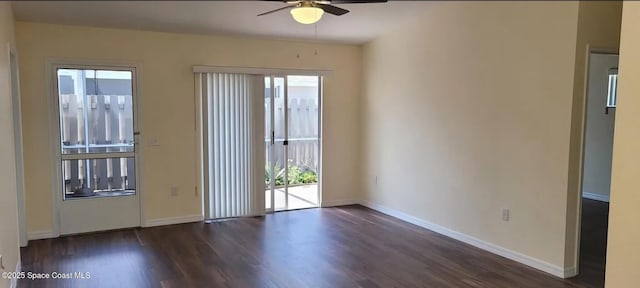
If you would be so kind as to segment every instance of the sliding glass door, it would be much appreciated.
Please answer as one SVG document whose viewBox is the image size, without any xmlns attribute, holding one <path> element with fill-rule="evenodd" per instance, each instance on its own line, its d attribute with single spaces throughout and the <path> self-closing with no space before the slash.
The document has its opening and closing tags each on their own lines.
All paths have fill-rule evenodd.
<svg viewBox="0 0 640 288">
<path fill-rule="evenodd" d="M 212 219 L 259 215 L 268 212 L 318 207 L 320 202 L 320 107 L 322 77 L 316 76 L 269 75 L 221 73 L 201 73 L 203 113 L 203 178 L 205 218 Z"/>
<path fill-rule="evenodd" d="M 265 184 L 267 188 L 265 192 L 267 211 L 278 211 L 318 207 L 320 202 L 319 176 L 320 166 L 320 116 L 321 76 L 299 76 L 290 75 L 286 76 L 265 76 L 265 147 L 266 151 Z"/>
</svg>

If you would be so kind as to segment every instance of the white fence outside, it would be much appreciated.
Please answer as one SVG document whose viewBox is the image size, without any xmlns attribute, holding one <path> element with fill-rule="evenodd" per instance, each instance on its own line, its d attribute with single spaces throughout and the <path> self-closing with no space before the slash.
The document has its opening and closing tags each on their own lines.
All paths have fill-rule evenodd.
<svg viewBox="0 0 640 288">
<path fill-rule="evenodd" d="M 290 97 L 288 103 L 288 112 L 289 118 L 288 156 L 289 164 L 304 169 L 312 170 L 317 172 L 319 167 L 319 105 L 317 97 Z M 274 120 L 275 126 L 275 159 L 277 159 L 277 165 L 281 168 L 285 167 L 284 162 L 284 153 L 283 144 L 285 139 L 284 130 L 284 101 L 276 101 Z M 269 104 L 265 104 L 265 115 L 270 115 Z M 267 132 L 270 128 L 269 120 L 267 120 Z M 271 141 L 268 133 L 265 142 Z"/>
</svg>

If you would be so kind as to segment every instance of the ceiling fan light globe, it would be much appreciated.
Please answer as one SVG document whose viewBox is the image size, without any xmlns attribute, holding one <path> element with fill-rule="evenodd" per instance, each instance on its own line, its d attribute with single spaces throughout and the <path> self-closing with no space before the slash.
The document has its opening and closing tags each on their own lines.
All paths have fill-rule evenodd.
<svg viewBox="0 0 640 288">
<path fill-rule="evenodd" d="M 315 7 L 296 7 L 290 11 L 295 21 L 302 24 L 312 24 L 318 22 L 323 16 L 324 12 L 321 8 Z"/>
</svg>

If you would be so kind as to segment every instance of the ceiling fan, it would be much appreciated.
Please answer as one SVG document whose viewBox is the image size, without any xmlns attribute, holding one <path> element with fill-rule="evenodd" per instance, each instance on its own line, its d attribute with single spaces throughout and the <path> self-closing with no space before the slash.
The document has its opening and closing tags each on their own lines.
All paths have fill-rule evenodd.
<svg viewBox="0 0 640 288">
<path fill-rule="evenodd" d="M 279 0 L 263 0 L 266 1 L 274 1 L 287 3 L 287 6 L 256 15 L 261 16 L 277 12 L 288 9 L 291 9 L 291 14 L 296 21 L 302 24 L 312 24 L 318 22 L 322 17 L 325 12 L 333 15 L 340 16 L 349 12 L 350 11 L 330 4 L 352 4 L 375 3 L 384 3 L 389 1 L 387 0 L 299 0 L 295 1 Z"/>
</svg>

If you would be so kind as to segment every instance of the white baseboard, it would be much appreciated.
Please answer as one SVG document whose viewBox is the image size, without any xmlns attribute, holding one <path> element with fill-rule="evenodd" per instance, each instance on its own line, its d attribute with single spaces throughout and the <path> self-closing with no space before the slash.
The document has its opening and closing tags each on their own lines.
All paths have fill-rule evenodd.
<svg viewBox="0 0 640 288">
<path fill-rule="evenodd" d="M 42 230 L 38 231 L 32 231 L 27 233 L 27 236 L 28 240 L 34 240 L 45 239 L 54 238 L 56 237 L 51 230 Z"/>
<path fill-rule="evenodd" d="M 149 227 L 169 225 L 186 223 L 203 221 L 204 217 L 201 215 L 190 215 L 186 216 L 174 217 L 167 218 L 151 219 L 146 221 L 146 224 L 143 224 L 142 227 Z M 56 237 L 51 230 L 43 230 L 39 231 L 34 231 L 28 232 L 28 240 L 34 240 L 56 238 Z"/>
<path fill-rule="evenodd" d="M 146 220 L 146 223 L 142 227 L 151 227 L 169 225 L 188 223 L 195 222 L 204 221 L 204 215 L 188 215 L 186 216 L 172 217 L 166 218 L 150 219 Z"/>
<path fill-rule="evenodd" d="M 400 211 L 367 201 L 362 201 L 361 205 L 410 223 L 468 244 L 484 250 L 512 260 L 562 278 L 568 278 L 576 275 L 576 271 L 575 267 L 566 268 L 555 265 L 505 248 L 476 238 L 444 227 L 413 216 Z"/>
<path fill-rule="evenodd" d="M 19 258 L 16 264 L 15 270 L 12 272 L 21 272 L 21 262 Z M 12 277 L 12 279 L 10 285 L 11 288 L 16 288 L 17 286 L 17 277 Z"/>
<path fill-rule="evenodd" d="M 360 204 L 360 201 L 355 200 L 351 199 L 348 199 L 344 200 L 324 201 L 321 203 L 321 207 L 325 208 L 328 207 L 344 206 L 349 205 Z"/>
<path fill-rule="evenodd" d="M 596 193 L 587 192 L 583 192 L 582 195 L 583 198 L 599 201 L 605 202 L 609 202 L 610 200 L 610 196 Z"/>
</svg>

